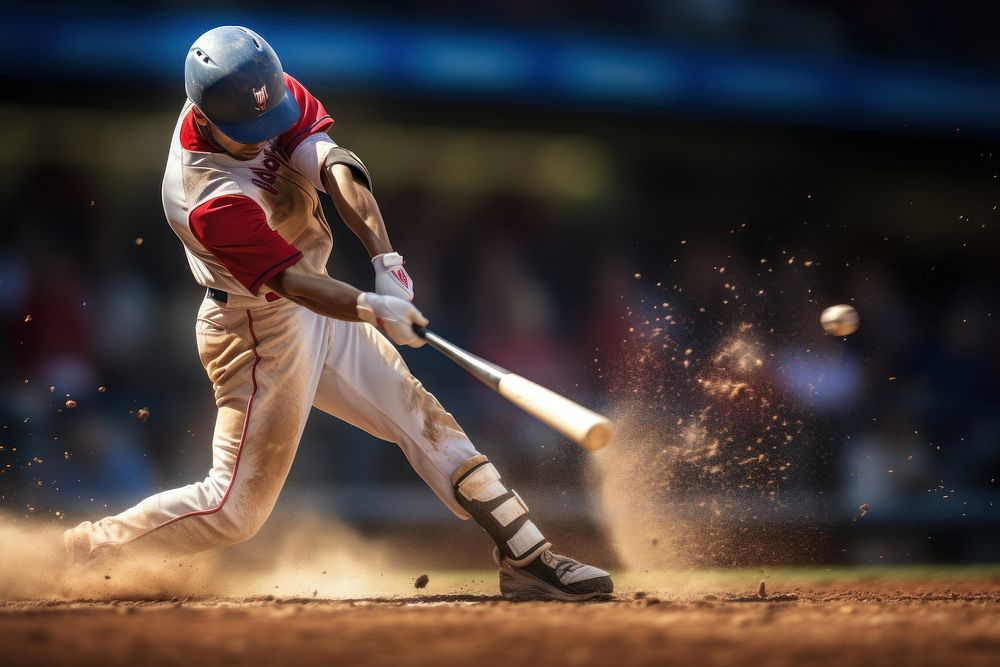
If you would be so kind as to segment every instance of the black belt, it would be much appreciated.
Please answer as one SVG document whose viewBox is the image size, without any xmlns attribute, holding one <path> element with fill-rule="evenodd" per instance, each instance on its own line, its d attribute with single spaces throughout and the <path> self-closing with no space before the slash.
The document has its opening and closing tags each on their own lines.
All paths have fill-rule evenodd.
<svg viewBox="0 0 1000 667">
<path fill-rule="evenodd" d="M 228 303 L 229 294 L 225 291 L 213 288 L 207 288 L 207 297 L 224 304 Z M 264 295 L 265 302 L 270 303 L 279 300 L 282 296 L 275 292 L 269 292 Z"/>
</svg>

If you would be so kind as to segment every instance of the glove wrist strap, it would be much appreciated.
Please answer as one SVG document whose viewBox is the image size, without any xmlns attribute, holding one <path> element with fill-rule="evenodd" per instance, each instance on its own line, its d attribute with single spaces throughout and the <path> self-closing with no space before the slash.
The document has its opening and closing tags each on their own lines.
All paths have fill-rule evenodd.
<svg viewBox="0 0 1000 667">
<path fill-rule="evenodd" d="M 376 294 L 363 292 L 358 297 L 356 303 L 356 311 L 359 319 L 372 325 L 377 327 L 377 317 L 374 310 L 368 301 L 372 297 L 377 297 Z"/>
<path fill-rule="evenodd" d="M 401 255 L 395 251 L 388 253 L 382 253 L 375 256 L 371 260 L 377 274 L 385 273 L 395 267 L 404 265 L 404 261 Z"/>
</svg>

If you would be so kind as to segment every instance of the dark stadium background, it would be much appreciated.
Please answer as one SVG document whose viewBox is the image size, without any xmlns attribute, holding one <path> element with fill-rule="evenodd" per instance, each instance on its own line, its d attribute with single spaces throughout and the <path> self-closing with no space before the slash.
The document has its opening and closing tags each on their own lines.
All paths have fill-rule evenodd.
<svg viewBox="0 0 1000 667">
<path fill-rule="evenodd" d="M 71 522 L 125 508 L 152 492 L 200 479 L 209 466 L 214 403 L 195 351 L 192 322 L 203 292 L 191 279 L 181 247 L 163 219 L 158 185 L 176 115 L 183 102 L 183 61 L 188 45 L 203 31 L 226 22 L 250 26 L 271 42 L 288 70 L 321 99 L 337 121 L 330 134 L 366 160 L 396 248 L 407 257 L 421 307 L 437 330 L 467 348 L 595 407 L 615 407 L 629 345 L 627 307 L 662 298 L 731 326 L 743 321 L 782 332 L 772 344 L 801 353 L 773 372 L 809 430 L 781 492 L 786 500 L 759 519 L 790 535 L 806 524 L 827 536 L 818 549 L 758 553 L 755 559 L 823 563 L 982 561 L 999 559 L 1000 369 L 997 284 L 1000 108 L 998 9 L 985 3 L 742 0 L 555 3 L 555 1 L 263 3 L 38 3 L 5 10 L 0 35 L 5 71 L 0 104 L 0 512 L 19 521 Z M 458 525 L 422 484 L 397 450 L 316 412 L 307 429 L 277 513 L 338 515 L 365 533 L 407 536 L 414 542 L 479 539 L 474 526 Z M 556 533 L 601 537 L 598 508 L 586 488 L 585 453 L 536 424 L 429 350 L 403 352 L 410 365 Z M 371 271 L 362 247 L 328 209 L 335 233 L 332 274 L 371 290 Z M 854 302 L 863 328 L 846 342 L 825 338 L 816 323 L 823 306 Z M 717 267 L 723 265 L 769 297 L 759 302 L 724 303 Z M 690 320 L 675 328 L 683 345 L 707 350 L 717 329 L 700 329 Z M 760 258 L 779 264 L 796 256 L 794 267 L 762 273 Z M 143 406 L 152 414 L 144 424 L 133 413 Z M 855 521 L 861 502 L 872 510 Z"/>
</svg>

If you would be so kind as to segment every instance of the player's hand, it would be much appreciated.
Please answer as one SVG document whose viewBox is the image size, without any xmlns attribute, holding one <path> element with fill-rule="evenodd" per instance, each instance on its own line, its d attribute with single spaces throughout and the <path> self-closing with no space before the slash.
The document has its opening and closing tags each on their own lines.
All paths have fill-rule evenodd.
<svg viewBox="0 0 1000 667">
<path fill-rule="evenodd" d="M 404 263 L 402 256 L 395 252 L 378 254 L 371 260 L 375 271 L 375 288 L 378 295 L 394 296 L 411 302 L 414 296 L 412 279 L 403 267 Z"/>
<path fill-rule="evenodd" d="M 413 347 L 420 347 L 425 344 L 425 340 L 417 335 L 413 330 L 413 325 L 426 326 L 428 321 L 417 308 L 407 301 L 393 296 L 370 293 L 362 293 L 357 300 L 357 312 L 360 319 L 377 327 L 385 333 L 398 345 L 407 345 Z"/>
</svg>

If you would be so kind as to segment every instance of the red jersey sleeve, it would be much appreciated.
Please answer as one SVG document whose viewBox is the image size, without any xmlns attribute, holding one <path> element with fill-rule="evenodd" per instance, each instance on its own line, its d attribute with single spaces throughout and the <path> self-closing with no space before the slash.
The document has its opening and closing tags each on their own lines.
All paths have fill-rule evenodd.
<svg viewBox="0 0 1000 667">
<path fill-rule="evenodd" d="M 302 258 L 302 252 L 290 244 L 268 225 L 265 212 L 255 201 L 244 195 L 226 195 L 208 200 L 191 211 L 189 218 L 189 227 L 194 235 L 230 272 L 239 282 L 255 295 L 263 284 Z"/>
<path fill-rule="evenodd" d="M 303 85 L 286 73 L 284 76 L 286 84 L 300 107 L 300 115 L 298 121 L 288 130 L 280 135 L 277 140 L 278 145 L 288 157 L 302 141 L 311 134 L 324 131 L 330 127 L 334 122 L 323 106 Z"/>
</svg>

